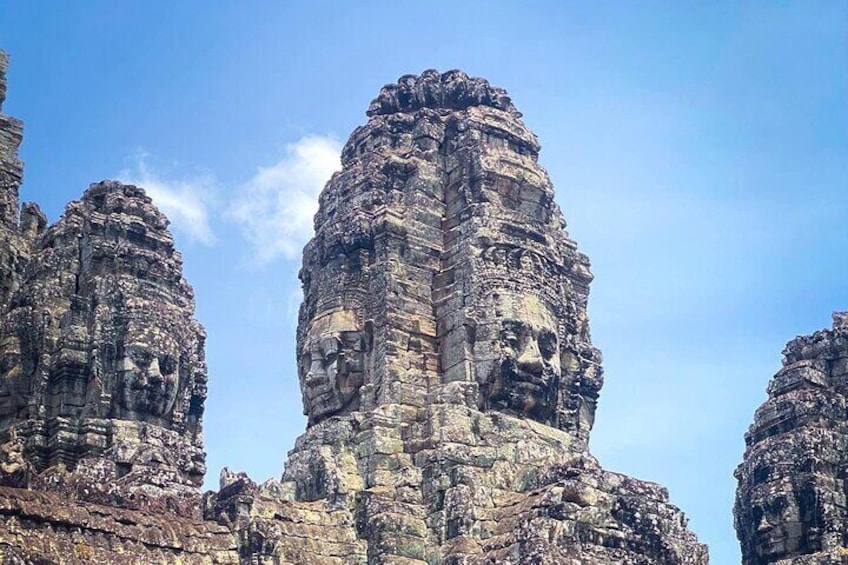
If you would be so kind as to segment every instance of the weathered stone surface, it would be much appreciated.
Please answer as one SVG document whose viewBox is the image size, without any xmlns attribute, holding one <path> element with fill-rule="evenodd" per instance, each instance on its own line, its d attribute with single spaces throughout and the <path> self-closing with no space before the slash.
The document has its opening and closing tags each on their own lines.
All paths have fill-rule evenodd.
<svg viewBox="0 0 848 565">
<path fill-rule="evenodd" d="M 313 240 L 305 248 L 301 278 L 305 289 L 298 330 L 298 370 L 309 427 L 291 451 L 280 484 L 255 486 L 245 478 L 227 478 L 208 515 L 239 530 L 242 550 L 262 561 L 302 562 L 391 564 L 551 563 L 706 564 L 707 555 L 661 487 L 602 470 L 586 450 L 602 380 L 601 353 L 591 344 L 586 309 L 591 274 L 588 261 L 569 238 L 548 177 L 537 161 L 539 145 L 504 92 L 461 73 L 427 71 L 384 88 L 369 109 L 369 122 L 353 132 L 342 153 L 343 167 L 321 193 Z M 306 548 L 292 540 L 329 540 Z"/>
<path fill-rule="evenodd" d="M 37 238 L 19 289 L 14 295 L 0 331 L 4 367 L 0 379 L 0 429 L 10 451 L 14 445 L 30 468 L 28 486 L 57 484 L 99 499 L 107 489 L 122 504 L 161 492 L 195 498 L 205 470 L 201 423 L 207 380 L 203 348 L 205 334 L 193 317 L 193 293 L 181 275 L 181 259 L 166 228 L 167 221 L 140 188 L 105 181 L 91 186 L 80 201 L 71 203 L 61 218 Z"/>
<path fill-rule="evenodd" d="M 0 51 L 0 194 L 0 224 L 8 230 L 15 231 L 18 225 L 18 190 L 21 183 L 23 166 L 18 157 L 18 149 L 22 140 L 22 123 L 14 118 L 2 114 L 2 107 L 6 97 L 6 73 L 8 65 L 8 57 L 5 52 Z"/>
<path fill-rule="evenodd" d="M 308 427 L 291 451 L 281 479 L 257 485 L 244 475 L 223 470 L 219 492 L 201 496 L 197 490 L 205 470 L 201 426 L 207 379 L 203 355 L 204 332 L 193 318 L 193 300 L 164 218 L 141 189 L 112 182 L 95 183 L 52 227 L 33 206 L 17 218 L 17 181 L 5 184 L 3 196 L 14 202 L 7 229 L 17 237 L 20 261 L 8 260 L 8 299 L 0 312 L 0 484 L 0 556 L 4 563 L 57 563 L 432 564 L 621 564 L 706 565 L 707 555 L 662 487 L 603 470 L 587 450 L 603 376 L 600 352 L 591 344 L 586 309 L 591 276 L 587 259 L 568 236 L 546 172 L 537 164 L 539 145 L 504 91 L 458 71 L 427 71 L 385 87 L 368 109 L 369 122 L 353 132 L 342 154 L 343 169 L 325 186 L 301 273 L 304 290 L 297 335 L 298 369 Z"/>
<path fill-rule="evenodd" d="M 220 489 L 217 493 L 210 493 L 207 499 L 207 517 L 238 533 L 239 555 L 243 563 L 306 564 L 343 564 L 364 562 L 366 553 L 366 541 L 358 537 L 354 517 L 343 509 L 335 508 L 326 500 L 295 502 L 285 493 L 281 484 L 273 479 L 259 486 L 242 473 L 235 474 L 224 468 L 221 474 Z"/>
<path fill-rule="evenodd" d="M 399 79 L 397 83 L 384 86 L 378 96 L 371 104 L 366 113 L 369 117 L 399 113 L 411 113 L 424 108 L 464 110 L 474 106 L 490 106 L 518 117 L 522 116 L 514 107 L 506 91 L 500 88 L 492 87 L 485 79 L 470 77 L 458 69 L 443 73 L 433 70 L 428 70 L 419 75 L 405 75 Z"/>
<path fill-rule="evenodd" d="M 21 143 L 23 126 L 21 122 L 2 113 L 2 106 L 6 96 L 6 72 L 8 64 L 8 56 L 0 49 L 0 240 L 2 244 L 0 248 L 0 308 L 5 309 L 12 294 L 18 287 L 31 240 L 44 225 L 43 216 L 35 205 L 28 205 L 23 216 L 19 218 L 19 189 L 22 179 L 23 165 L 18 156 L 18 149 Z"/>
<path fill-rule="evenodd" d="M 832 329 L 819 331 L 809 336 L 800 336 L 789 342 L 783 352 L 783 366 L 768 385 L 768 400 L 757 410 L 753 423 L 745 436 L 746 448 L 743 462 L 736 470 L 738 485 L 734 510 L 736 531 L 741 544 L 744 565 L 789 564 L 795 565 L 845 563 L 848 557 L 848 506 L 845 481 L 848 470 L 848 415 L 846 411 L 846 394 L 848 382 L 848 314 L 836 312 Z"/>
<path fill-rule="evenodd" d="M 128 564 L 179 563 L 189 565 L 234 565 L 239 563 L 235 541 L 229 529 L 207 521 L 177 518 L 167 513 L 143 512 L 71 500 L 58 493 L 0 487 L 0 562 L 11 565 L 60 563 L 65 564 L 99 563 L 106 564 Z"/>
</svg>

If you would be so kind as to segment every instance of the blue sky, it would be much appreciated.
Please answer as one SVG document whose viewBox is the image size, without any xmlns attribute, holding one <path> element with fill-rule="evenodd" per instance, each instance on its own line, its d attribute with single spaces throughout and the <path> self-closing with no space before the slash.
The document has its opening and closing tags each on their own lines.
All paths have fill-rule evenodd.
<svg viewBox="0 0 848 565">
<path fill-rule="evenodd" d="M 665 484 L 718 564 L 740 562 L 732 528 L 733 468 L 741 459 L 744 435 L 788 338 L 830 325 L 831 310 L 848 309 L 848 3 L 844 2 L 453 2 L 61 2 L 6 0 L 0 6 L 0 45 L 12 55 L 6 112 L 25 121 L 23 200 L 37 200 L 52 220 L 93 181 L 116 177 L 145 184 L 172 218 L 187 276 L 197 291 L 198 316 L 207 328 L 211 388 L 205 423 L 211 489 L 223 464 L 248 472 L 259 481 L 280 474 L 285 454 L 304 427 L 293 353 L 300 248 L 308 236 L 314 195 L 337 162 L 336 152 L 382 85 L 412 71 L 459 68 L 506 88 L 543 145 L 541 161 L 551 175 L 572 236 L 591 258 L 596 277 L 589 303 L 593 337 L 605 356 L 606 378 L 591 446 L 606 467 Z"/>
</svg>

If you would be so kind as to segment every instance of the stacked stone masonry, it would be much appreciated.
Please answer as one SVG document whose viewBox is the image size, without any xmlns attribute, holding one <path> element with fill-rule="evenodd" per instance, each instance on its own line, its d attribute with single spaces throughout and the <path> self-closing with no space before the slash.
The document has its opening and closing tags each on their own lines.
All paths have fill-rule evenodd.
<svg viewBox="0 0 848 565">
<path fill-rule="evenodd" d="M 467 564 L 706 565 L 709 557 L 661 486 L 603 470 L 587 450 L 603 376 L 600 352 L 592 345 L 586 311 L 591 274 L 588 261 L 568 235 L 548 176 L 538 163 L 539 144 L 504 91 L 458 71 L 426 71 L 384 87 L 367 112 L 369 121 L 354 131 L 342 153 L 343 168 L 326 184 L 300 274 L 304 291 L 297 333 L 297 369 L 308 426 L 289 454 L 281 478 L 258 485 L 245 475 L 223 470 L 219 492 L 199 492 L 205 470 L 201 420 L 207 388 L 203 330 L 194 319 L 193 295 L 165 219 L 140 188 L 109 181 L 94 184 L 51 226 L 33 204 L 18 212 L 20 122 L 0 115 L 0 207 L 4 244 L 0 257 L 0 440 L 0 563 L 30 563 Z"/>
</svg>

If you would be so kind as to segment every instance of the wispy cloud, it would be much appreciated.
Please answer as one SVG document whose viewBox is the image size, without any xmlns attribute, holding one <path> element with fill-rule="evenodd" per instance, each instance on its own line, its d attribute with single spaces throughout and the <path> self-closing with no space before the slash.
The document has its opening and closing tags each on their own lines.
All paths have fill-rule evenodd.
<svg viewBox="0 0 848 565">
<path fill-rule="evenodd" d="M 142 187 L 161 211 L 165 213 L 175 231 L 185 234 L 190 239 L 211 246 L 216 240 L 209 223 L 209 207 L 215 184 L 214 177 L 210 174 L 201 175 L 194 178 L 178 180 L 165 178 L 148 163 L 148 154 L 140 151 L 136 156 L 133 168 L 125 169 L 118 173 L 118 178 L 123 182 Z"/>
<path fill-rule="evenodd" d="M 238 188 L 228 210 L 227 217 L 239 224 L 244 236 L 252 246 L 255 258 L 259 263 L 268 263 L 279 257 L 291 259 L 299 256 L 303 245 L 313 232 L 313 217 L 318 207 L 318 195 L 332 173 L 340 169 L 341 144 L 336 138 L 319 136 L 307 136 L 286 146 L 284 155 L 277 163 L 267 167 L 260 167 L 252 178 Z"/>
</svg>

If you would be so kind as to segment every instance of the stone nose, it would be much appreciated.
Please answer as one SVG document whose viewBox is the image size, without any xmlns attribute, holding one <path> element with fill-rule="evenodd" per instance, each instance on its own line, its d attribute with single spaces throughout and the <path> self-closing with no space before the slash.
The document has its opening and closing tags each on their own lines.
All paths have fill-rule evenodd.
<svg viewBox="0 0 848 565">
<path fill-rule="evenodd" d="M 150 380 L 157 383 L 164 380 L 159 363 L 158 359 L 154 358 L 150 364 L 147 370 L 147 375 Z"/>
<path fill-rule="evenodd" d="M 760 518 L 756 526 L 756 531 L 761 533 L 766 531 L 771 530 L 772 526 L 771 526 L 765 513 L 760 517 Z"/>
<path fill-rule="evenodd" d="M 518 367 L 523 371 L 531 373 L 541 373 L 544 367 L 543 360 L 539 347 L 535 339 L 530 339 L 522 350 L 517 360 Z"/>
<path fill-rule="evenodd" d="M 311 363 L 305 377 L 305 384 L 310 386 L 318 383 L 326 377 L 326 375 L 323 369 L 322 364 L 320 359 L 314 359 Z"/>
</svg>

